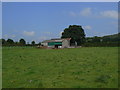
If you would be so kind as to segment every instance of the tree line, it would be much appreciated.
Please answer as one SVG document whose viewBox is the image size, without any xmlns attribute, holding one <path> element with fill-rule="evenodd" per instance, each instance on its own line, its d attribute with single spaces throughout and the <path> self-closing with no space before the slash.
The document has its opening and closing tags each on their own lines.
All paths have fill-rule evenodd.
<svg viewBox="0 0 120 90">
<path fill-rule="evenodd" d="M 26 42 L 25 39 L 21 38 L 23 39 L 21 39 L 17 42 L 13 41 L 15 40 L 10 39 L 4 40 L 6 39 L 0 39 L 0 44 L 1 42 L 2 46 L 34 46 L 39 45 L 35 43 L 37 42 L 33 41 L 29 44 L 29 42 Z"/>
<path fill-rule="evenodd" d="M 77 25 L 69 25 L 69 27 L 64 29 L 64 32 L 63 30 L 61 38 L 71 38 L 70 43 L 71 47 L 73 45 L 82 46 L 89 47 L 93 47 L 100 46 L 98 47 L 105 46 L 113 46 L 111 47 L 116 46 L 114 47 L 119 46 L 120 46 L 120 40 L 119 36 L 120 38 L 120 33 L 112 35 L 109 35 L 101 37 L 96 36 L 92 37 L 86 37 L 84 30 L 82 27 L 83 26 Z M 27 42 L 23 39 L 21 39 L 17 42 L 15 42 L 11 39 L 6 40 L 4 39 L 0 39 L 0 41 L 2 44 L 2 46 L 36 46 L 42 44 L 40 43 L 36 44 L 35 41 L 33 41 L 29 44 L 30 43 L 25 43 Z"/>
<path fill-rule="evenodd" d="M 112 35 L 100 37 L 95 36 L 93 37 L 86 37 L 86 41 L 83 45 L 83 46 L 90 47 L 115 47 L 120 46 L 120 40 L 119 36 L 120 34 L 114 34 L 116 35 Z M 114 36 L 115 36 L 115 37 L 114 38 Z"/>
<path fill-rule="evenodd" d="M 107 46 L 117 47 L 115 46 L 120 46 L 120 38 L 117 37 L 113 38 L 107 36 L 101 37 L 96 36 L 92 37 L 86 37 L 84 41 L 81 45 L 81 46 L 90 47 L 95 47 L 100 46 L 98 47 L 104 46 L 109 47 Z M 41 43 L 37 43 L 34 41 L 33 40 L 30 44 L 23 39 L 21 39 L 17 42 L 13 41 L 15 40 L 10 39 L 4 40 L 6 39 L 0 39 L 0 44 L 1 42 L 2 46 L 36 46 L 41 45 Z M 73 45 L 73 42 L 75 41 L 71 41 L 71 45 Z"/>
</svg>

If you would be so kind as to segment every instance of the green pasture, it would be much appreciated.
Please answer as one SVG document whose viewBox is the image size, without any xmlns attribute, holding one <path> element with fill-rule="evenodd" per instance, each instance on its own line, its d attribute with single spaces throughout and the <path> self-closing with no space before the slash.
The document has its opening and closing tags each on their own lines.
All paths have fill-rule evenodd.
<svg viewBox="0 0 120 90">
<path fill-rule="evenodd" d="M 3 47 L 2 52 L 2 87 L 5 88 L 117 88 L 118 86 L 118 48 L 116 47 L 84 47 L 80 48 L 64 49 L 45 49 L 31 48 L 27 48 L 21 47 L 23 48 L 15 47 L 13 48 Z"/>
<path fill-rule="evenodd" d="M 2 89 L 2 47 L 0 45 L 0 89 Z"/>
</svg>

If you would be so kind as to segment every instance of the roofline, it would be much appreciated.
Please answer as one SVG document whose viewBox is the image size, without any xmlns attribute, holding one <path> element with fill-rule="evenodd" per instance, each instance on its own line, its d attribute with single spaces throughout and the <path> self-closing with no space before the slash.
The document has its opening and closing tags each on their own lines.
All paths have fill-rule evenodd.
<svg viewBox="0 0 120 90">
<path fill-rule="evenodd" d="M 47 42 L 51 42 L 53 40 L 53 41 L 56 40 L 63 40 L 60 42 L 63 42 L 65 40 L 71 40 L 71 38 L 58 38 L 56 39 L 51 39 L 47 41 L 45 40 L 41 42 L 44 43 L 46 41 Z"/>
</svg>

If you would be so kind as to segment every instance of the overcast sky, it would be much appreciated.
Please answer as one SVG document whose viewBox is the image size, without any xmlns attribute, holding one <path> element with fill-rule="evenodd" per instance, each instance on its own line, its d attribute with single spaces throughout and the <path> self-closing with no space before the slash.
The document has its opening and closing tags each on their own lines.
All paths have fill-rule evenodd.
<svg viewBox="0 0 120 90">
<path fill-rule="evenodd" d="M 85 3 L 81 2 L 21 2 L 11 3 L 3 2 L 2 5 L 2 15 L 3 23 L 2 21 L 3 26 L 2 28 L 3 34 L 2 32 L 2 37 L 6 39 L 10 38 L 16 41 L 17 41 L 21 38 L 24 38 L 26 41 L 31 42 L 32 40 L 36 40 L 34 41 L 39 42 L 43 40 L 54 38 L 58 38 L 61 36 L 61 32 L 70 25 L 81 25 L 85 31 L 87 37 L 88 36 L 101 36 L 105 35 L 114 34 L 118 32 L 118 3 L 116 2 L 83 2 Z"/>
</svg>

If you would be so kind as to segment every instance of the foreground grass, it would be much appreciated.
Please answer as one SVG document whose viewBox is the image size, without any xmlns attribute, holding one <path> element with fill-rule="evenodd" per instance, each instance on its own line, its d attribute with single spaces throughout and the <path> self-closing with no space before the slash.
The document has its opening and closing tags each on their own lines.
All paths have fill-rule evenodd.
<svg viewBox="0 0 120 90">
<path fill-rule="evenodd" d="M 54 50 L 50 50 L 31 48 L 3 48 L 3 62 L 2 60 L 3 66 L 3 88 L 9 88 L 7 87 L 18 88 L 104 88 L 117 88 L 118 82 L 118 52 L 117 47 L 88 47 L 86 48 L 82 47 L 84 48 L 64 49 Z"/>
<path fill-rule="evenodd" d="M 0 89 L 2 89 L 2 47 L 0 45 Z"/>
</svg>

